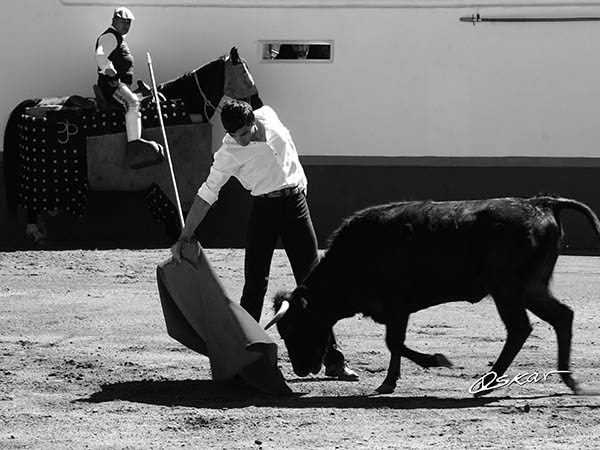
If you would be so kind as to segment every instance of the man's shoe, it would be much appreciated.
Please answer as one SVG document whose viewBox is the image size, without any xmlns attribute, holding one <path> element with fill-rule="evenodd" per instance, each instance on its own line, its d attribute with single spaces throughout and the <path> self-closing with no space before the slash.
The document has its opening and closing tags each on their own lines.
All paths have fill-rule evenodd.
<svg viewBox="0 0 600 450">
<path fill-rule="evenodd" d="M 348 367 L 345 362 L 340 362 L 342 363 L 335 364 L 326 368 L 325 375 L 328 377 L 336 378 L 341 381 L 358 381 L 359 377 L 357 373 Z"/>
<path fill-rule="evenodd" d="M 139 169 L 158 164 L 162 162 L 165 158 L 165 154 L 162 145 L 157 142 L 140 138 L 140 139 L 127 142 L 125 149 L 125 157 L 127 163 L 131 169 Z"/>
</svg>

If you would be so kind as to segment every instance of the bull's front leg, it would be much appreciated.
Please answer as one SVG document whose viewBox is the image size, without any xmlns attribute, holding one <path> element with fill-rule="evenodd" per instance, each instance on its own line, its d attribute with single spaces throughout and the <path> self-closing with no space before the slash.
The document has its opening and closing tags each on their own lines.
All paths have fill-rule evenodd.
<svg viewBox="0 0 600 450">
<path fill-rule="evenodd" d="M 390 360 L 386 377 L 383 382 L 375 391 L 376 394 L 386 394 L 391 393 L 396 389 L 397 381 L 401 375 L 401 358 L 403 350 L 408 320 L 408 313 L 387 324 L 386 329 L 386 344 L 391 353 Z"/>
<path fill-rule="evenodd" d="M 383 382 L 375 391 L 376 394 L 388 394 L 394 392 L 397 384 L 397 380 L 400 378 L 401 356 L 400 354 L 391 354 L 390 361 L 386 377 Z"/>
<path fill-rule="evenodd" d="M 418 352 L 403 345 L 400 354 L 392 353 L 386 378 L 380 387 L 376 389 L 376 394 L 384 394 L 393 392 L 396 386 L 398 378 L 401 378 L 401 357 L 405 357 L 424 368 L 437 367 L 452 367 L 451 361 L 444 355 L 439 353 L 433 354 L 427 354 Z"/>
</svg>

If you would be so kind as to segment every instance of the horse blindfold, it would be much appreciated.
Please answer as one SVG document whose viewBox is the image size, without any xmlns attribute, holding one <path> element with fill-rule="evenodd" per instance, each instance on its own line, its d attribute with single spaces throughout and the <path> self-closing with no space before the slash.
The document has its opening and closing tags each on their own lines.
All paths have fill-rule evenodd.
<svg viewBox="0 0 600 450">
<path fill-rule="evenodd" d="M 248 98 L 254 95 L 259 94 L 252 76 L 247 68 L 245 60 L 241 59 L 240 63 L 236 64 L 233 63 L 231 57 L 226 57 L 224 64 L 224 95 L 232 98 L 241 99 Z"/>
</svg>

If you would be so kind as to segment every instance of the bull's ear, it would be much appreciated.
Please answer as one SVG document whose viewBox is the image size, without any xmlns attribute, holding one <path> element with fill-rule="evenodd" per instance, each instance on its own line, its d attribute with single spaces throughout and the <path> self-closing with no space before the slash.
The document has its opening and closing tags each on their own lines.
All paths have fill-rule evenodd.
<svg viewBox="0 0 600 450">
<path fill-rule="evenodd" d="M 308 289 L 306 285 L 300 283 L 296 288 L 291 295 L 291 299 L 294 304 L 298 304 L 302 309 L 306 309 L 307 303 L 306 297 L 308 297 Z"/>
<path fill-rule="evenodd" d="M 308 304 L 307 300 L 303 297 L 302 296 L 298 296 L 297 299 L 300 304 L 302 308 L 302 309 L 306 309 L 306 308 Z"/>
</svg>

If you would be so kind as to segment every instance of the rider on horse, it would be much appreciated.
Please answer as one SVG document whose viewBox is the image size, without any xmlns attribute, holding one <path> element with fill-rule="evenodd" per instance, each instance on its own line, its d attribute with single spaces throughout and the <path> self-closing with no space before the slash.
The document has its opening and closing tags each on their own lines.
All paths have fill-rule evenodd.
<svg viewBox="0 0 600 450">
<path fill-rule="evenodd" d="M 142 127 L 140 109 L 140 97 L 130 89 L 133 82 L 134 59 L 124 39 L 130 28 L 131 22 L 135 19 L 133 14 L 128 8 L 119 7 L 114 10 L 112 21 L 112 25 L 108 28 L 97 38 L 95 48 L 95 57 L 98 70 L 98 86 L 107 102 L 117 105 L 123 105 L 125 109 L 125 123 L 127 134 L 127 146 L 129 152 L 133 147 L 137 150 L 143 150 L 146 146 L 151 151 L 162 154 L 162 146 L 154 141 L 148 141 L 141 138 Z"/>
</svg>

